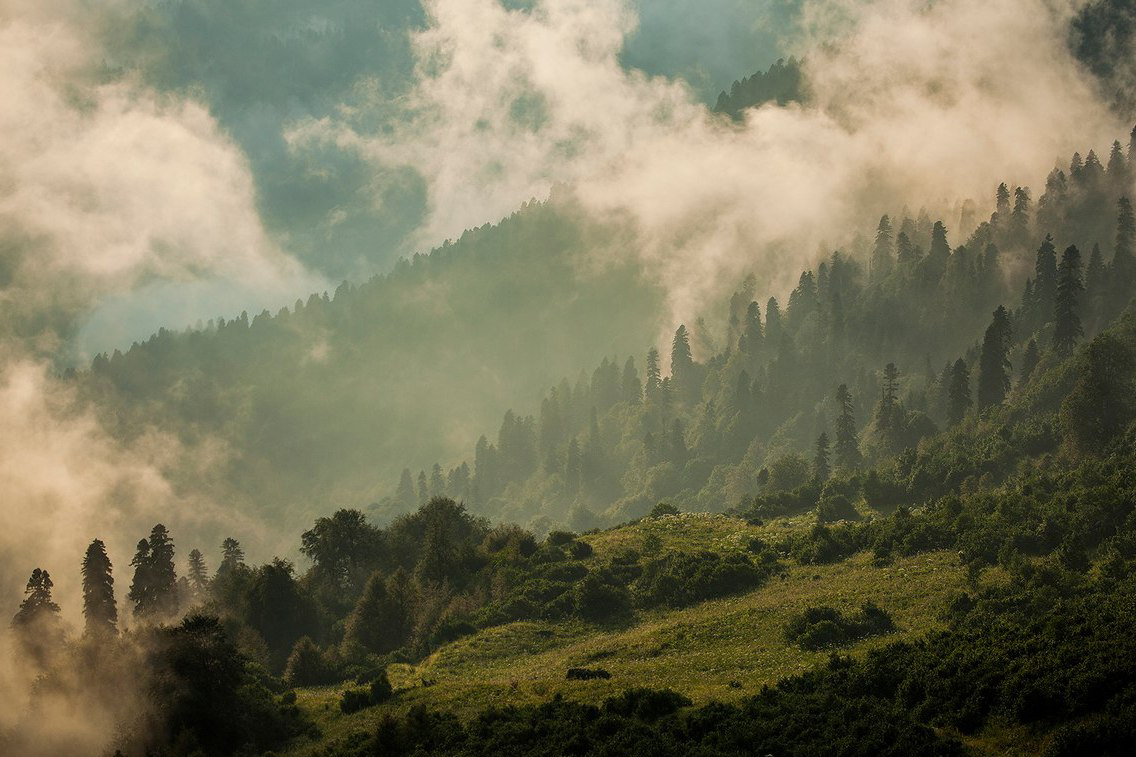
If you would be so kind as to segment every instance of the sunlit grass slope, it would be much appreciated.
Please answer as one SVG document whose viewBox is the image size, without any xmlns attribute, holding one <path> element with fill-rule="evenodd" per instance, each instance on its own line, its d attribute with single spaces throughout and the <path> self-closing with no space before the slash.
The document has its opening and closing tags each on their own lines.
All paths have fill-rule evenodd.
<svg viewBox="0 0 1136 757">
<path fill-rule="evenodd" d="M 866 552 L 834 565 L 802 566 L 785 562 L 785 570 L 756 591 L 680 609 L 639 613 L 626 625 L 605 628 L 581 622 L 519 622 L 484 630 L 443 647 L 418 665 L 393 665 L 388 672 L 397 693 L 391 702 L 350 715 L 341 714 L 338 704 L 342 691 L 353 684 L 299 690 L 297 700 L 323 733 L 318 743 L 301 738 L 290 754 L 307 755 L 318 744 L 371 730 L 384 713 L 404 710 L 419 704 L 469 717 L 487 707 L 541 702 L 558 693 L 575 700 L 596 702 L 630 687 L 672 688 L 700 704 L 711 700 L 732 701 L 827 660 L 829 651 L 805 651 L 784 642 L 782 628 L 792 615 L 819 603 L 852 610 L 869 599 L 888 611 L 899 629 L 895 635 L 867 639 L 840 649 L 853 654 L 899 639 L 914 639 L 941 625 L 940 612 L 950 593 L 964 588 L 967 575 L 954 552 L 933 552 L 896 560 L 886 567 L 875 567 Z M 681 549 L 741 550 L 755 536 L 774 544 L 779 537 L 811 527 L 811 518 L 777 519 L 758 527 L 724 516 L 690 514 L 658 518 L 582 537 L 594 547 L 598 562 L 622 548 L 643 549 L 645 544 L 661 551 Z M 568 667 L 601 667 L 612 674 L 610 680 L 568 681 L 565 676 Z"/>
</svg>

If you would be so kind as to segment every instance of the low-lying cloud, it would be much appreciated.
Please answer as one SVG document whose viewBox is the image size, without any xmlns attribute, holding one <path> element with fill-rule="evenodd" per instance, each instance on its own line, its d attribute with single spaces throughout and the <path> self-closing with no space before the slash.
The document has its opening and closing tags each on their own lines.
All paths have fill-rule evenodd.
<svg viewBox="0 0 1136 757">
<path fill-rule="evenodd" d="M 1098 96 L 1095 83 L 1064 46 L 1071 5 L 1043 0 L 990 3 L 981 0 L 841 2 L 815 0 L 804 5 L 797 52 L 804 56 L 811 97 L 805 106 L 754 108 L 740 126 L 710 114 L 683 83 L 622 69 L 618 52 L 636 24 L 627 4 L 618 0 L 540 0 L 529 10 L 510 10 L 495 0 L 431 0 L 428 29 L 416 35 L 417 84 L 407 101 L 409 120 L 395 129 L 369 133 L 353 115 L 298 124 L 290 136 L 295 149 L 326 141 L 358 150 L 379 168 L 409 164 L 426 178 L 431 211 L 420 235 L 425 243 L 457 235 L 463 228 L 509 213 L 518 203 L 564 181 L 594 212 L 628 217 L 640 231 L 637 253 L 668 287 L 675 321 L 690 319 L 748 270 L 757 269 L 771 290 L 784 292 L 794 271 L 867 227 L 879 215 L 907 205 L 944 209 L 962 198 L 990 199 L 999 181 L 1038 186 L 1057 157 L 1093 147 L 1104 150 L 1125 131 Z"/>
</svg>

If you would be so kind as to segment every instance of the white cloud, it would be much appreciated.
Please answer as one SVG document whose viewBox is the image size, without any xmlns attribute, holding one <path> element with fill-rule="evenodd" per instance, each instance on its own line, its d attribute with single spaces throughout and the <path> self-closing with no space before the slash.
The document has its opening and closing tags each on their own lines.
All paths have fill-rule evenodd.
<svg viewBox="0 0 1136 757">
<path fill-rule="evenodd" d="M 883 212 L 990 196 L 1000 180 L 1038 186 L 1056 158 L 1094 146 L 1102 150 L 1124 131 L 1097 98 L 1092 83 L 1065 50 L 1064 31 L 1070 5 L 1037 0 L 997 3 L 969 0 L 806 3 L 800 52 L 805 55 L 813 95 L 808 107 L 757 108 L 740 128 L 710 116 L 683 84 L 621 69 L 617 53 L 635 23 L 626 3 L 540 0 L 531 11 L 509 11 L 495 0 L 432 0 L 430 27 L 416 38 L 419 83 L 406 104 L 412 119 L 392 130 L 368 131 L 354 116 L 297 124 L 289 136 L 298 150 L 309 141 L 331 141 L 360 151 L 378 166 L 411 165 L 427 179 L 431 214 L 421 233 L 425 243 L 457 235 L 463 228 L 506 214 L 530 196 L 545 196 L 555 182 L 568 182 L 595 212 L 632 219 L 640 232 L 637 252 L 668 286 L 675 320 L 689 318 L 747 269 L 758 269 L 774 289 L 783 289 L 801 264 L 811 262 L 819 246 L 841 244 Z"/>
</svg>

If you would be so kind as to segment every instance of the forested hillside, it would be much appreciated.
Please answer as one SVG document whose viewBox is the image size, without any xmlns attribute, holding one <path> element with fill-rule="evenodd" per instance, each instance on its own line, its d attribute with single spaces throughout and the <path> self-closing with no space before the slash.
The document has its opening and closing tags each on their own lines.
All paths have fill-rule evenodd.
<svg viewBox="0 0 1136 757">
<path fill-rule="evenodd" d="M 408 459 L 451 459 L 519 397 L 533 397 L 561 376 L 612 352 L 627 352 L 653 338 L 661 312 L 661 293 L 616 252 L 623 236 L 619 227 L 588 222 L 567 198 L 529 205 L 501 223 L 472 231 L 431 253 L 401 262 L 391 273 L 357 286 L 344 284 L 333 293 L 318 293 L 276 313 L 223 318 L 182 331 L 164 330 L 122 354 L 100 355 L 78 382 L 111 431 L 126 440 L 155 427 L 172 432 L 188 444 L 221 443 L 223 462 L 203 481 L 193 471 L 169 471 L 173 481 L 203 488 L 234 507 L 297 526 L 336 504 L 376 502 Z"/>
<path fill-rule="evenodd" d="M 701 322 L 677 327 L 668 357 L 653 349 L 633 355 L 609 354 L 592 371 L 562 379 L 531 412 L 507 412 L 495 437 L 483 435 L 464 464 L 414 473 L 408 469 L 384 510 L 408 510 L 432 496 L 448 495 L 469 503 L 478 512 L 545 527 L 556 525 L 584 529 L 641 516 L 662 499 L 691 510 L 722 511 L 750 496 L 792 489 L 807 480 L 811 460 L 824 449 L 839 468 L 887 459 L 1023 390 L 1038 361 L 1068 354 L 1082 338 L 1094 336 L 1128 301 L 1135 275 L 1132 203 L 1124 196 L 1133 179 L 1124 147 L 1116 142 L 1104 166 L 1092 150 L 1053 170 L 1037 200 L 1029 188 L 998 186 L 992 214 L 979 219 L 976 206 L 962 205 L 954 223 L 973 230 L 962 244 L 953 243 L 948 224 L 924 214 L 879 218 L 875 239 L 837 252 L 800 275 L 798 286 L 781 303 L 751 277 L 745 280 L 720 313 L 727 325 L 720 330 Z"/>
</svg>

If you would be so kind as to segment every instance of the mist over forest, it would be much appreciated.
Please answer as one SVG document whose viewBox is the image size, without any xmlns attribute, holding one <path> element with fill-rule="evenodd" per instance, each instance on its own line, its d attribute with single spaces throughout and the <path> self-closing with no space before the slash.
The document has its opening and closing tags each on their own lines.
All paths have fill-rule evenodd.
<svg viewBox="0 0 1136 757">
<path fill-rule="evenodd" d="M 0 0 L 0 603 L 11 618 L 0 637 L 0 753 L 18 755 L 362 757 L 383 754 L 1124 755 L 1136 736 L 1136 651 L 1132 647 L 1136 437 L 1136 66 L 1136 8 L 1126 0 L 649 2 L 634 0 L 276 0 Z"/>
</svg>

